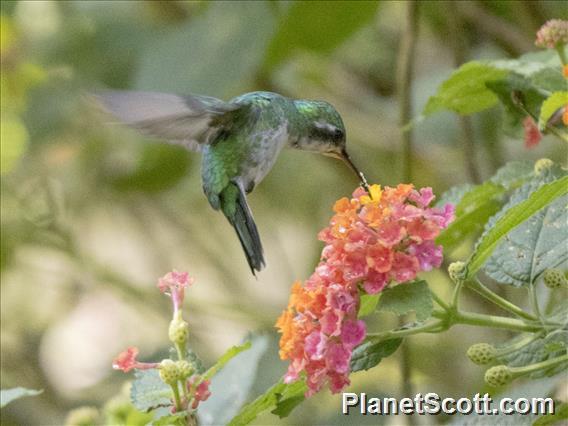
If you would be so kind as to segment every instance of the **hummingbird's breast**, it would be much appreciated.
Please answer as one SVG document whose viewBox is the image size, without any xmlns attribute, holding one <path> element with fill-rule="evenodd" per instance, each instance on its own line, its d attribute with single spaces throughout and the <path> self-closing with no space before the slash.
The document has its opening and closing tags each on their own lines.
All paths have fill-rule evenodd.
<svg viewBox="0 0 568 426">
<path fill-rule="evenodd" d="M 250 135 L 250 148 L 243 163 L 241 174 L 242 182 L 245 188 L 252 188 L 262 181 L 274 165 L 282 148 L 288 143 L 289 136 L 288 131 L 288 124 L 286 120 L 282 120 L 277 127 L 273 127 L 268 129 L 261 129 Z"/>
</svg>

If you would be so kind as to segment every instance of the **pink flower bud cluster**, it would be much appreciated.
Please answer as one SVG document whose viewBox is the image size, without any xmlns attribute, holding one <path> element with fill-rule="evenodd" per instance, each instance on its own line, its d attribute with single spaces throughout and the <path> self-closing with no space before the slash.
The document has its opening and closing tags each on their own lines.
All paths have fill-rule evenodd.
<svg viewBox="0 0 568 426">
<path fill-rule="evenodd" d="M 560 45 L 568 44 L 568 21 L 559 19 L 553 19 L 546 22 L 539 30 L 536 35 L 535 46 L 543 48 L 555 48 Z"/>
</svg>

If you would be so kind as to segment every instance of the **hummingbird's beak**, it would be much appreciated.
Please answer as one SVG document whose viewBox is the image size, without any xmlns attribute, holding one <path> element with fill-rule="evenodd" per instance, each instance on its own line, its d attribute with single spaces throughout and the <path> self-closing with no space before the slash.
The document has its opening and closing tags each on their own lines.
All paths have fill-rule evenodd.
<svg viewBox="0 0 568 426">
<path fill-rule="evenodd" d="M 350 169 L 356 174 L 361 183 L 361 186 L 365 189 L 367 193 L 370 193 L 369 188 L 368 182 L 363 174 L 354 164 L 351 159 L 346 150 L 342 150 L 338 157 L 345 162 Z"/>
</svg>

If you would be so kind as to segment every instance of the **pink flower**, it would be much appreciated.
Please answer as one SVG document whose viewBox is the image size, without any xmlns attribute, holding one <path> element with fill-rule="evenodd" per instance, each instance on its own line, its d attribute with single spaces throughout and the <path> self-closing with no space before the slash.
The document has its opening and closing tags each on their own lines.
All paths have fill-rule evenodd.
<svg viewBox="0 0 568 426">
<path fill-rule="evenodd" d="M 187 272 L 179 272 L 175 269 L 168 273 L 158 280 L 158 287 L 160 291 L 171 296 L 174 309 L 174 315 L 179 310 L 184 299 L 184 289 L 193 284 L 194 279 L 190 277 Z"/>
<path fill-rule="evenodd" d="M 408 251 L 410 254 L 415 256 L 419 263 L 420 269 L 423 271 L 428 271 L 436 267 L 436 268 L 440 266 L 442 262 L 442 246 L 436 246 L 433 241 L 426 241 L 422 243 L 410 245 Z"/>
<path fill-rule="evenodd" d="M 523 121 L 525 148 L 529 149 L 533 148 L 539 144 L 542 138 L 542 135 L 539 130 L 533 118 L 528 115 Z"/>
<path fill-rule="evenodd" d="M 389 271 L 391 269 L 394 256 L 393 251 L 382 245 L 379 243 L 367 247 L 366 254 L 366 260 L 370 270 L 373 270 L 380 273 L 384 273 Z"/>
<path fill-rule="evenodd" d="M 321 326 L 321 330 L 325 333 L 330 336 L 336 336 L 340 334 L 341 330 L 341 324 L 343 317 L 343 312 L 329 308 L 324 311 L 324 314 L 319 320 Z"/>
<path fill-rule="evenodd" d="M 199 403 L 208 399 L 211 394 L 209 388 L 210 384 L 210 380 L 201 380 L 201 376 L 194 375 L 189 379 L 188 384 L 188 389 L 191 395 L 193 395 L 193 401 L 191 407 L 193 409 L 197 409 Z"/>
<path fill-rule="evenodd" d="M 143 370 L 148 369 L 157 368 L 158 363 L 148 363 L 138 362 L 136 358 L 139 352 L 138 348 L 134 347 L 129 347 L 124 351 L 119 354 L 114 360 L 112 365 L 113 369 L 117 370 L 121 370 L 124 372 L 128 372 L 134 369 L 139 369 Z"/>
<path fill-rule="evenodd" d="M 337 393 L 344 389 L 344 388 L 350 384 L 350 380 L 349 379 L 346 375 L 342 374 L 338 374 L 330 371 L 329 375 L 330 391 L 331 389 L 332 393 Z"/>
<path fill-rule="evenodd" d="M 366 324 L 361 320 L 347 320 L 343 325 L 341 335 L 341 339 L 344 345 L 352 348 L 356 346 L 362 342 L 366 334 Z"/>
<path fill-rule="evenodd" d="M 391 271 L 391 277 L 396 281 L 401 283 L 409 281 L 415 278 L 419 270 L 419 263 L 416 257 L 400 252 L 394 253 L 393 267 Z"/>
<path fill-rule="evenodd" d="M 418 208 L 425 208 L 433 201 L 435 197 L 433 193 L 432 188 L 428 187 L 424 188 L 421 188 L 419 192 L 415 191 L 412 192 L 409 197 L 409 200 L 417 204 Z"/>
<path fill-rule="evenodd" d="M 344 312 L 348 314 L 353 313 L 356 309 L 356 301 L 352 294 L 342 286 L 338 284 L 333 284 L 328 287 L 327 301 L 327 305 L 336 310 Z"/>
<path fill-rule="evenodd" d="M 311 360 L 319 360 L 323 358 L 325 351 L 326 347 L 327 339 L 326 335 L 319 331 L 314 331 L 306 337 L 305 344 L 305 351 L 308 356 Z"/>
<path fill-rule="evenodd" d="M 351 356 L 351 351 L 344 346 L 344 345 L 340 343 L 336 343 L 329 346 L 327 352 L 326 361 L 327 367 L 331 370 L 341 374 L 347 373 L 349 369 L 349 363 Z"/>
<path fill-rule="evenodd" d="M 380 243 L 385 247 L 392 247 L 399 243 L 406 235 L 406 229 L 397 221 L 393 221 L 391 222 L 386 222 L 381 224 L 380 228 L 377 229 L 377 238 Z"/>
<path fill-rule="evenodd" d="M 371 294 L 375 294 L 381 291 L 386 287 L 388 283 L 387 274 L 378 272 L 371 270 L 363 283 L 363 286 L 366 293 Z"/>
</svg>

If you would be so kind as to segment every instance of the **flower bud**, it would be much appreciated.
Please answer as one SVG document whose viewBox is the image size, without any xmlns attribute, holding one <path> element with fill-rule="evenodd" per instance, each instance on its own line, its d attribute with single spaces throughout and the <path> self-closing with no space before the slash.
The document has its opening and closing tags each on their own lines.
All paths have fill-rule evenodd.
<svg viewBox="0 0 568 426">
<path fill-rule="evenodd" d="M 561 270 L 555 268 L 553 269 L 546 269 L 543 275 L 544 282 L 546 286 L 552 289 L 560 288 L 564 288 L 568 287 L 568 281 L 565 275 Z"/>
<path fill-rule="evenodd" d="M 163 382 L 170 385 L 175 385 L 177 382 L 179 377 L 179 373 L 177 365 L 175 362 L 169 359 L 165 359 L 160 363 L 159 370 L 159 375 Z"/>
<path fill-rule="evenodd" d="M 536 46 L 544 48 L 553 48 L 568 43 L 568 21 L 557 19 L 551 19 L 542 26 L 537 33 L 537 37 L 535 43 Z"/>
<path fill-rule="evenodd" d="M 65 423 L 66 426 L 91 426 L 99 423 L 99 413 L 96 408 L 87 406 L 83 406 L 70 411 L 67 416 Z"/>
<path fill-rule="evenodd" d="M 182 319 L 181 315 L 176 315 L 176 317 L 170 322 L 168 334 L 170 341 L 177 345 L 185 346 L 189 336 L 189 326 L 187 322 Z"/>
<path fill-rule="evenodd" d="M 484 379 L 487 384 L 494 387 L 497 387 L 505 385 L 511 382 L 513 378 L 513 375 L 509 367 L 505 365 L 498 365 L 487 370 L 485 373 Z"/>
<path fill-rule="evenodd" d="M 467 355 L 472 362 L 479 365 L 485 365 L 490 363 L 495 360 L 496 355 L 496 351 L 495 347 L 487 343 L 478 343 L 471 346 L 467 351 Z"/>
<path fill-rule="evenodd" d="M 542 174 L 545 171 L 551 168 L 554 164 L 555 163 L 551 160 L 546 158 L 541 158 L 543 159 L 540 159 L 535 162 L 534 171 L 537 176 Z"/>
<path fill-rule="evenodd" d="M 181 361 L 177 361 L 177 366 L 179 373 L 179 378 L 182 380 L 188 377 L 193 373 L 194 369 L 191 363 L 185 360 L 179 360 Z"/>
<path fill-rule="evenodd" d="M 451 279 L 455 282 L 461 281 L 466 270 L 465 263 L 461 261 L 458 261 L 451 263 L 448 268 L 448 272 Z"/>
</svg>

